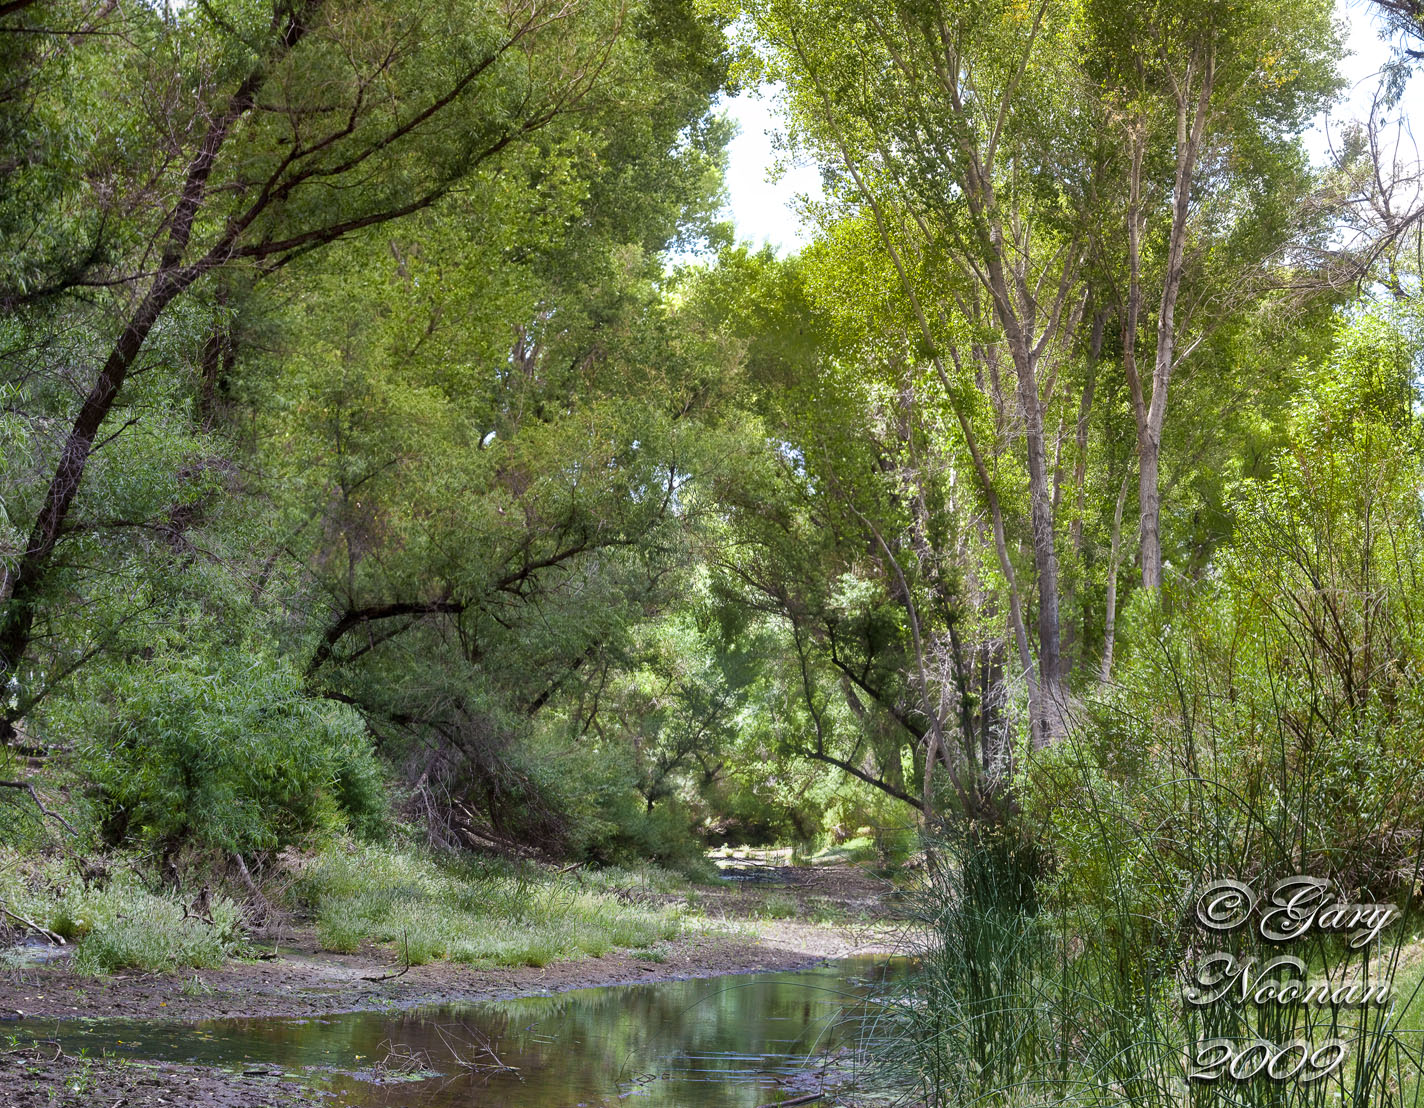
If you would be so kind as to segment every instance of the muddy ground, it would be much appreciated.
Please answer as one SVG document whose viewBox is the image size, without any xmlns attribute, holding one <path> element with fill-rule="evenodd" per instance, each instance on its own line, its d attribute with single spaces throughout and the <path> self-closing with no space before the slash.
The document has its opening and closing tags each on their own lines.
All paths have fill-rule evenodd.
<svg viewBox="0 0 1424 1108">
<path fill-rule="evenodd" d="M 0 1052 L 0 1104 L 7 1108 L 157 1108 L 289 1108 L 321 1104 L 322 1095 L 306 1086 L 256 1075 L 226 1072 L 198 1066 L 87 1059 L 57 1053 L 53 1047 L 45 1046 Z"/>
<path fill-rule="evenodd" d="M 683 937 L 641 954 L 626 951 L 539 967 L 477 968 L 449 963 L 403 966 L 395 950 L 370 946 L 350 956 L 321 951 L 311 930 L 288 924 L 254 937 L 253 957 L 216 969 L 163 974 L 129 972 L 106 977 L 78 976 L 62 960 L 8 972 L 0 980 L 0 1042 L 7 1018 L 125 1018 L 187 1021 L 240 1016 L 300 1016 L 514 997 L 596 986 L 802 968 L 829 958 L 905 951 L 908 932 L 888 884 L 854 868 L 813 869 L 732 861 L 724 865 L 731 882 L 697 889 L 696 910 L 708 922 L 694 923 Z M 48 1106 L 123 1108 L 156 1105 L 276 1108 L 313 1103 L 313 1091 L 259 1074 L 237 1074 L 208 1068 L 72 1058 L 51 1047 L 21 1048 L 0 1051 L 0 1107 L 13 1108 Z M 639 900 L 682 899 L 639 892 Z"/>
</svg>

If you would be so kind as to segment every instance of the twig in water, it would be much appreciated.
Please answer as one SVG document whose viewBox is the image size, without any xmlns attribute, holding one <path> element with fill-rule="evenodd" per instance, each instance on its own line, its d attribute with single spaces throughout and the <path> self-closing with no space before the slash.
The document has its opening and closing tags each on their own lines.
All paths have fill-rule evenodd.
<svg viewBox="0 0 1424 1108">
<path fill-rule="evenodd" d="M 56 1062 L 64 1055 L 60 1042 L 53 1040 L 33 1040 L 25 1046 L 0 1052 L 6 1055 L 18 1055 L 33 1052 L 38 1060 L 38 1049 L 41 1045 L 54 1047 L 56 1054 L 47 1062 L 51 1063 Z"/>
<path fill-rule="evenodd" d="M 443 1027 L 437 1026 L 436 1030 L 455 1063 L 467 1070 L 474 1072 L 519 1073 L 518 1067 L 507 1065 L 498 1057 L 489 1038 L 476 1028 L 461 1024 L 462 1028 L 470 1038 L 466 1043 L 454 1042 Z M 484 1058 L 477 1056 L 462 1056 L 458 1047 L 477 1048 Z"/>
</svg>

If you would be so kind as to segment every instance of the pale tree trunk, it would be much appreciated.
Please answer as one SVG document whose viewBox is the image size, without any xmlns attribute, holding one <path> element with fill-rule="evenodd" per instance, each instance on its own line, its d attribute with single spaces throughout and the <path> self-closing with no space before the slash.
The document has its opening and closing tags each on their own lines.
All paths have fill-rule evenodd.
<svg viewBox="0 0 1424 1108">
<path fill-rule="evenodd" d="M 1069 534 L 1070 553 L 1076 565 L 1082 554 L 1083 518 L 1086 508 L 1086 475 L 1090 419 L 1095 391 L 1097 364 L 1101 354 L 1107 317 L 1107 311 L 1099 310 L 1093 315 L 1085 380 L 1081 397 L 1075 433 L 1075 458 L 1073 478 L 1073 516 L 1070 523 Z M 1072 668 L 1077 625 L 1073 617 L 1075 594 L 1071 574 L 1064 589 L 1063 610 L 1069 613 L 1063 628 L 1063 652 Z"/>
<path fill-rule="evenodd" d="M 1019 375 L 1019 398 L 1024 417 L 1034 559 L 1038 588 L 1038 625 L 1040 689 L 1048 716 L 1035 735 L 1035 745 L 1042 745 L 1061 732 L 1065 704 L 1060 643 L 1059 576 L 1054 529 L 1051 482 L 1047 464 L 1042 408 L 1033 364 L 1027 358 Z"/>
<path fill-rule="evenodd" d="M 1150 396 L 1146 396 L 1135 363 L 1136 328 L 1141 299 L 1141 238 L 1144 222 L 1141 187 L 1145 127 L 1134 131 L 1128 219 L 1130 280 L 1128 312 L 1124 322 L 1124 366 L 1132 396 L 1136 422 L 1139 465 L 1140 549 L 1143 587 L 1154 590 L 1160 588 L 1163 562 L 1160 528 L 1160 454 L 1170 381 L 1177 355 L 1176 309 L 1184 273 L 1192 186 L 1201 151 L 1215 79 L 1214 47 L 1207 42 L 1195 53 L 1180 81 L 1172 80 L 1176 111 L 1176 157 L 1170 230 L 1157 323 L 1156 346 Z"/>
<path fill-rule="evenodd" d="M 1010 617 L 1022 668 L 1029 688 L 1030 710 L 1035 720 L 1045 719 L 1039 681 L 1035 679 L 1033 664 L 1022 607 L 1021 593 L 1009 554 L 1001 506 L 994 483 L 968 416 L 950 379 L 941 356 L 937 352 L 932 354 L 931 361 L 943 386 L 968 449 L 977 482 L 989 508 L 997 558 L 1008 588 Z M 870 207 L 880 236 L 912 308 L 922 340 L 932 352 L 937 346 L 921 301 L 905 265 L 881 204 L 863 179 L 846 146 L 842 142 L 841 149 L 844 164 Z M 835 118 L 828 99 L 823 92 L 827 120 L 835 128 Z"/>
<path fill-rule="evenodd" d="M 990 296 L 993 314 L 1015 365 L 1017 402 L 1025 434 L 1033 552 L 1038 594 L 1038 677 L 1036 690 L 1025 643 L 1019 645 L 1034 707 L 1034 745 L 1040 746 L 1062 734 L 1066 696 L 1061 661 L 1058 564 L 1055 544 L 1052 480 L 1045 448 L 1043 406 L 1038 379 L 1039 361 L 1065 330 L 1063 313 L 1076 280 L 1079 258 L 1077 242 L 1066 243 L 1054 256 L 1062 265 L 1055 293 L 1039 300 L 1044 275 L 1031 275 L 1028 225 L 1007 224 L 995 198 L 995 156 L 1047 9 L 1039 4 L 1021 57 L 997 104 L 989 106 L 995 121 L 986 135 L 975 132 L 981 106 L 966 103 L 960 85 L 961 69 L 952 57 L 929 73 L 917 72 L 907 56 L 893 49 L 897 31 L 876 19 L 871 22 L 892 48 L 894 62 L 910 80 L 930 79 L 938 86 L 955 121 L 947 136 L 963 163 L 953 170 L 970 214 L 971 230 L 956 263 Z M 892 233 L 884 207 L 866 181 L 839 119 L 836 96 L 815 72 L 816 68 L 793 28 L 790 41 L 811 78 L 843 162 L 874 215 L 879 235 L 910 301 L 927 348 L 934 353 L 943 348 L 930 328 L 913 280 L 902 260 L 900 246 L 908 237 Z M 996 549 L 1007 581 L 1016 636 L 1021 635 L 1022 616 L 992 482 L 974 444 L 970 423 L 936 353 L 932 358 L 941 373 L 994 519 Z M 915 222 L 928 242 L 936 234 L 921 221 L 913 203 L 903 207 L 903 217 Z M 892 162 L 881 135 L 874 136 L 883 161 Z M 931 48 L 937 52 L 950 44 L 935 40 Z"/>
<path fill-rule="evenodd" d="M 1038 363 L 1041 351 L 1055 332 L 1071 275 L 1067 261 L 1052 319 L 1036 343 L 1025 333 L 1023 321 L 1038 316 L 1037 304 L 1021 304 L 1010 288 L 1028 289 L 1026 274 L 1006 274 L 1003 252 L 995 250 L 988 259 L 987 270 L 989 290 L 1014 363 L 1018 403 L 1023 421 L 1030 504 L 1031 529 L 1038 593 L 1039 682 L 1042 713 L 1034 732 L 1034 746 L 1042 746 L 1063 734 L 1067 692 L 1063 677 L 1060 638 L 1059 576 L 1054 523 L 1052 476 L 1048 467 L 1042 403 L 1038 380 Z M 995 208 L 991 189 L 970 200 L 971 208 L 981 217 Z M 995 224 L 991 238 L 1002 243 L 1002 229 Z M 989 190 L 986 177 L 975 181 L 975 189 Z M 980 175 L 971 172 L 971 181 Z"/>
<path fill-rule="evenodd" d="M 1111 533 L 1109 566 L 1106 584 L 1107 589 L 1105 612 L 1104 645 L 1100 675 L 1103 682 L 1110 681 L 1114 653 L 1117 592 L 1117 580 L 1120 563 L 1121 547 L 1121 525 L 1130 479 L 1130 473 L 1123 477 L 1116 501 Z"/>
</svg>

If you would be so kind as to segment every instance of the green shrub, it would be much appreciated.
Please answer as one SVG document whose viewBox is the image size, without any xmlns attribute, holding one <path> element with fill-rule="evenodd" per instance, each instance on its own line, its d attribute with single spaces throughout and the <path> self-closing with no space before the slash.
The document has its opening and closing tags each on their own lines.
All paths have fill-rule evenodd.
<svg viewBox="0 0 1424 1108">
<path fill-rule="evenodd" d="M 593 749 L 543 739 L 532 744 L 523 763 L 564 826 L 564 851 L 599 866 L 630 867 L 654 863 L 698 879 L 712 876 L 704 854 L 704 845 L 694 832 L 695 818 L 684 802 L 675 796 L 661 800 L 650 809 L 636 788 L 637 776 L 629 751 L 616 746 Z"/>
<path fill-rule="evenodd" d="M 81 973 L 102 974 L 130 968 L 156 972 L 188 968 L 215 968 L 241 945 L 240 912 L 227 897 L 214 897 L 210 903 L 211 922 L 187 914 L 180 895 L 156 894 L 145 888 L 131 871 L 120 870 L 101 887 L 87 887 L 68 863 L 21 859 L 0 857 L 0 900 L 21 914 L 76 944 L 74 966 Z"/>
<path fill-rule="evenodd" d="M 222 898 L 212 905 L 213 923 L 183 915 L 181 906 L 171 899 L 142 894 L 117 899 L 121 911 L 100 919 L 78 944 L 74 961 L 76 971 L 101 974 L 130 968 L 157 972 L 188 968 L 218 968 L 239 945 L 238 911 L 230 901 Z"/>
<path fill-rule="evenodd" d="M 183 843 L 240 852 L 277 848 L 315 830 L 354 826 L 371 833 L 384 822 L 386 802 L 380 772 L 359 718 L 347 707 L 309 698 L 291 665 L 257 649 L 191 649 L 176 643 L 141 664 L 96 669 L 85 684 L 83 703 L 69 701 L 69 715 L 56 718 L 56 726 L 77 736 L 78 755 L 103 832 L 111 844 L 152 844 L 171 850 Z"/>
</svg>

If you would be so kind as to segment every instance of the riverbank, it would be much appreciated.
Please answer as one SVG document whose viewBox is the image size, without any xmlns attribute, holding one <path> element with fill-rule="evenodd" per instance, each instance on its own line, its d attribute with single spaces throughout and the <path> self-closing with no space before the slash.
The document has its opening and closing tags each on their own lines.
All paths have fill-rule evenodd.
<svg viewBox="0 0 1424 1108">
<path fill-rule="evenodd" d="M 750 1083 L 758 1104 L 820 1091 L 832 1104 L 854 1076 L 842 1071 L 859 1035 L 854 1017 L 846 1018 L 848 999 L 872 989 L 882 972 L 877 958 L 856 958 L 798 972 L 664 981 L 471 1006 L 428 1003 L 415 1010 L 387 1010 L 294 1019 L 234 1020 L 203 1023 L 34 1021 L 13 1026 L 18 1038 L 46 1037 L 51 1041 L 0 1051 L 0 1105 L 23 1107 L 111 1108 L 117 1104 L 284 1108 L 300 1104 L 350 1108 L 387 1108 L 418 1103 L 431 1108 L 490 1108 L 506 1105 L 607 1104 L 633 1093 L 657 1108 L 717 1108 Z M 756 1072 L 745 1069 L 748 1053 L 762 1060 Z"/>
<path fill-rule="evenodd" d="M 233 960 L 220 968 L 169 973 L 81 974 L 62 961 L 11 970 L 0 986 L 0 1017 L 51 1020 L 57 1037 L 75 1020 L 114 1019 L 171 1023 L 228 1018 L 319 1018 L 360 1011 L 397 1011 L 417 1007 L 545 995 L 598 986 L 647 983 L 799 969 L 851 955 L 903 953 L 902 931 L 891 921 L 862 914 L 833 923 L 757 918 L 771 895 L 793 896 L 773 878 L 768 887 L 705 888 L 700 899 L 710 915 L 685 920 L 683 935 L 649 949 L 556 961 L 545 966 L 473 967 L 444 961 L 410 966 L 394 961 L 395 951 L 368 943 L 354 955 L 323 951 L 313 929 L 279 938 L 256 960 Z M 280 1067 L 253 1065 L 241 1069 L 66 1054 L 54 1042 L 26 1046 L 14 1041 L 0 1053 L 0 1104 L 7 1108 L 174 1108 L 295 1108 L 340 1101 L 316 1088 L 290 1080 Z M 846 881 L 864 891 L 857 875 L 827 874 L 816 885 Z"/>
<path fill-rule="evenodd" d="M 306 1016 L 538 995 L 588 987 L 803 968 L 825 960 L 860 954 L 893 954 L 900 949 L 899 933 L 893 924 L 821 925 L 792 920 L 689 920 L 684 936 L 641 951 L 612 951 L 602 956 L 556 961 L 547 965 L 479 968 L 445 961 L 405 966 L 395 951 L 366 944 L 358 954 L 339 954 L 321 950 L 313 933 L 299 933 L 275 943 L 259 961 L 233 961 L 220 968 L 172 973 L 123 973 L 101 976 L 82 975 L 61 962 L 13 970 L 0 987 L 0 1018 L 196 1020 L 239 1017 Z"/>
<path fill-rule="evenodd" d="M 848 865 L 792 866 L 758 852 L 719 860 L 719 880 L 693 883 L 666 874 L 527 870 L 514 874 L 446 869 L 427 859 L 372 851 L 357 866 L 325 856 L 291 868 L 285 912 L 275 894 L 264 899 L 265 919 L 226 949 L 215 946 L 220 926 L 143 891 L 121 887 L 117 876 L 100 892 L 71 886 L 33 898 L 23 911 L 54 929 L 80 933 L 77 943 L 44 945 L 30 935 L 26 946 L 5 951 L 8 968 L 0 976 L 0 1018 L 193 1020 L 245 1016 L 303 1016 L 566 991 L 583 987 L 800 968 L 828 958 L 890 953 L 905 946 L 895 916 L 896 887 L 862 868 Z M 152 954 L 197 947 L 203 958 L 170 965 Z M 96 951 L 129 955 L 105 973 Z M 53 871 L 32 881 L 28 889 L 58 887 Z"/>
<path fill-rule="evenodd" d="M 32 1048 L 16 1048 L 0 1052 L 0 1104 L 7 1108 L 174 1108 L 306 1108 L 328 1102 L 330 1098 L 319 1090 L 264 1073 L 233 1073 L 212 1067 L 83 1057 L 63 1053 L 48 1043 Z"/>
<path fill-rule="evenodd" d="M 32 934 L 21 948 L 12 948 L 0 980 L 0 1101 L 2 1108 L 111 1108 L 115 1105 L 238 1108 L 288 1108 L 334 1101 L 277 1070 L 258 1066 L 235 1069 L 65 1053 L 56 1043 L 28 1044 L 37 1020 L 52 1021 L 55 1039 L 64 1038 L 73 1021 L 114 1019 L 168 1024 L 232 1018 L 320 1018 L 562 993 L 585 988 L 803 969 L 831 959 L 905 952 L 905 934 L 894 904 L 898 894 L 891 884 L 854 865 L 794 866 L 754 855 L 719 860 L 720 881 L 695 883 L 620 877 L 610 872 L 556 873 L 545 879 L 522 878 L 532 899 L 582 907 L 575 916 L 587 937 L 590 911 L 605 907 L 597 925 L 607 927 L 629 915 L 652 925 L 630 933 L 637 945 L 565 949 L 541 964 L 475 964 L 439 955 L 412 959 L 407 944 L 362 937 L 351 950 L 332 950 L 331 917 L 340 918 L 341 905 L 317 906 L 313 919 L 273 910 L 265 926 L 249 930 L 238 954 L 211 966 L 149 971 L 132 967 L 96 974 L 90 960 L 74 957 L 75 945 L 40 944 Z M 486 919 L 493 936 L 528 945 L 503 909 Z M 26 1037 L 4 1040 L 5 1022 L 26 1020 Z M 442 883 L 425 901 L 438 909 L 450 895 Z M 476 917 L 454 917 L 460 927 L 475 927 Z M 116 929 L 134 923 L 115 911 Z M 63 908 L 72 892 L 51 901 Z M 184 928 L 208 927 L 185 920 Z"/>
</svg>

